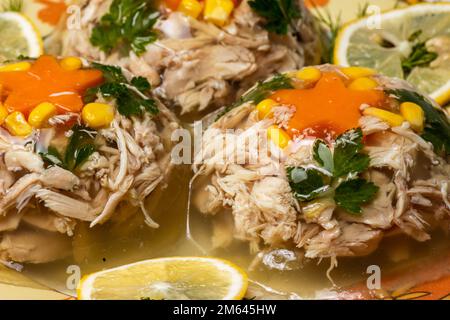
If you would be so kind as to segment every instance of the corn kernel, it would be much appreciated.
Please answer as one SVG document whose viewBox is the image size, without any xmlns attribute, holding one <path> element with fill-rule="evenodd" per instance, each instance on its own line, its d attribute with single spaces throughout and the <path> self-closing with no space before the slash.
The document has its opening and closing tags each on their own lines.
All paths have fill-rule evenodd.
<svg viewBox="0 0 450 320">
<path fill-rule="evenodd" d="M 403 125 L 402 124 L 405 120 L 402 116 L 382 109 L 370 107 L 363 110 L 363 114 L 367 116 L 371 116 L 376 117 L 383 121 L 387 122 L 391 127 L 395 127 Z"/>
<path fill-rule="evenodd" d="M 81 69 L 82 65 L 82 60 L 76 57 L 68 57 L 61 60 L 60 64 L 63 69 L 67 71 L 72 71 L 76 70 Z"/>
<path fill-rule="evenodd" d="M 5 120 L 8 115 L 8 111 L 6 107 L 2 104 L 0 102 L 0 125 L 2 125 L 3 124 Z"/>
<path fill-rule="evenodd" d="M 99 128 L 107 126 L 113 121 L 114 117 L 114 108 L 110 105 L 102 103 L 90 103 L 83 107 L 82 114 L 82 118 L 86 125 L 92 128 Z"/>
<path fill-rule="evenodd" d="M 372 76 L 376 74 L 376 72 L 374 69 L 362 67 L 344 67 L 346 68 L 341 68 L 342 73 L 343 73 L 349 78 L 353 80 L 364 77 L 368 77 Z"/>
<path fill-rule="evenodd" d="M 195 19 L 198 18 L 203 8 L 202 4 L 199 1 L 195 0 L 182 0 L 179 5 L 177 11 L 181 12 Z"/>
<path fill-rule="evenodd" d="M 258 114 L 260 119 L 264 119 L 271 113 L 271 109 L 277 104 L 274 100 L 270 99 L 266 99 L 262 101 L 256 107 L 259 113 Z"/>
<path fill-rule="evenodd" d="M 351 82 L 349 86 L 349 89 L 353 90 L 362 91 L 366 90 L 370 90 L 374 89 L 379 86 L 377 82 L 374 80 L 370 78 L 364 77 L 360 78 L 359 78 Z"/>
<path fill-rule="evenodd" d="M 217 26 L 221 26 L 225 25 L 230 15 L 234 8 L 234 4 L 232 0 L 206 0 L 205 4 L 204 15 L 204 19 L 217 25 Z"/>
<path fill-rule="evenodd" d="M 288 134 L 277 126 L 273 125 L 273 126 L 269 127 L 267 131 L 268 138 L 280 148 L 283 149 L 288 146 L 289 143 L 291 139 Z"/>
<path fill-rule="evenodd" d="M 32 128 L 27 122 L 24 115 L 20 112 L 16 111 L 7 116 L 5 120 L 5 126 L 8 131 L 13 135 L 18 136 L 27 136 L 32 133 Z"/>
<path fill-rule="evenodd" d="M 57 112 L 57 109 L 55 105 L 51 103 L 45 102 L 40 104 L 31 111 L 28 118 L 28 122 L 32 127 L 37 128 L 41 128 L 47 125 L 48 121 L 51 117 L 55 116 Z"/>
<path fill-rule="evenodd" d="M 316 82 L 321 78 L 322 74 L 320 70 L 316 68 L 312 67 L 306 67 L 296 73 L 296 77 L 301 80 L 311 83 Z"/>
<path fill-rule="evenodd" d="M 21 71 L 26 71 L 30 69 L 31 67 L 31 63 L 29 62 L 18 62 L 20 63 L 9 64 L 2 66 L 0 66 L 0 72 L 4 72 Z"/>
<path fill-rule="evenodd" d="M 423 109 L 418 105 L 414 103 L 410 102 L 405 102 L 400 105 L 400 111 L 403 116 L 411 125 L 412 129 L 420 133 L 422 132 L 424 128 L 425 116 Z"/>
</svg>

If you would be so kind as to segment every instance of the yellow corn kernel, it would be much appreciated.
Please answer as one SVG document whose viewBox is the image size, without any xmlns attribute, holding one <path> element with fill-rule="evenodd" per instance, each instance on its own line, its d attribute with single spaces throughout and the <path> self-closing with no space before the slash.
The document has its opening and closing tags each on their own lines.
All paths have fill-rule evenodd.
<svg viewBox="0 0 450 320">
<path fill-rule="evenodd" d="M 256 107 L 259 113 L 258 114 L 260 119 L 264 119 L 271 113 L 271 109 L 277 104 L 274 100 L 270 99 L 266 99 L 262 101 Z"/>
<path fill-rule="evenodd" d="M 82 114 L 82 119 L 86 125 L 92 128 L 99 128 L 107 126 L 113 121 L 114 117 L 114 108 L 110 105 L 102 103 L 90 103 L 83 107 Z"/>
<path fill-rule="evenodd" d="M 182 0 L 179 5 L 177 9 L 177 11 L 184 13 L 186 15 L 191 17 L 195 19 L 198 18 L 203 8 L 202 4 L 199 1 L 195 0 Z"/>
<path fill-rule="evenodd" d="M 309 204 L 302 208 L 302 211 L 304 215 L 305 219 L 309 220 L 312 219 L 319 217 L 325 210 L 336 207 L 335 201 L 333 199 L 327 198 L 322 198 L 324 199 L 320 199 L 310 202 Z"/>
<path fill-rule="evenodd" d="M 31 111 L 28 118 L 28 122 L 32 127 L 37 128 L 41 128 L 46 126 L 50 118 L 56 115 L 57 111 L 57 109 L 55 105 L 51 103 L 45 102 L 40 104 Z"/>
<path fill-rule="evenodd" d="M 370 78 L 365 77 L 359 78 L 351 82 L 348 89 L 362 91 L 366 90 L 370 90 L 374 89 L 379 86 L 377 82 L 374 80 Z"/>
<path fill-rule="evenodd" d="M 374 69 L 362 67 L 343 67 L 345 68 L 341 68 L 342 73 L 343 73 L 349 78 L 353 80 L 364 77 L 368 77 L 372 76 L 376 74 L 376 72 Z"/>
<path fill-rule="evenodd" d="M 283 149 L 288 146 L 289 143 L 291 139 L 288 134 L 277 126 L 273 125 L 273 126 L 269 127 L 267 131 L 268 138 L 280 148 Z"/>
<path fill-rule="evenodd" d="M 418 105 L 414 103 L 410 102 L 405 102 L 400 105 L 400 111 L 404 118 L 411 124 L 411 128 L 416 131 L 420 133 L 422 132 L 424 128 L 425 116 L 423 109 Z"/>
<path fill-rule="evenodd" d="M 30 69 L 31 67 L 31 63 L 29 62 L 18 62 L 20 63 L 9 64 L 2 66 L 0 66 L 0 72 L 23 71 L 26 71 Z"/>
<path fill-rule="evenodd" d="M 205 20 L 213 23 L 218 26 L 222 26 L 225 25 L 230 15 L 234 8 L 234 4 L 232 0 L 205 0 L 204 18 Z"/>
<path fill-rule="evenodd" d="M 8 111 L 6 107 L 2 104 L 0 102 L 0 125 L 2 125 L 3 124 L 5 120 L 8 115 Z"/>
<path fill-rule="evenodd" d="M 296 73 L 296 77 L 299 79 L 309 83 L 316 82 L 321 78 L 322 74 L 322 72 L 318 69 L 314 67 L 307 67 L 300 70 Z"/>
<path fill-rule="evenodd" d="M 391 127 L 395 127 L 403 125 L 401 124 L 406 120 L 402 116 L 382 109 L 370 107 L 363 110 L 363 114 L 367 116 L 371 116 L 376 117 L 383 121 L 387 122 Z"/>
<path fill-rule="evenodd" d="M 16 111 L 7 116 L 5 120 L 5 126 L 8 131 L 13 135 L 18 136 L 27 136 L 32 133 L 32 128 L 27 122 L 24 115 L 20 112 Z"/>
<path fill-rule="evenodd" d="M 67 71 L 72 71 L 76 70 L 81 69 L 82 65 L 82 60 L 76 57 L 68 57 L 61 60 L 60 64 L 63 69 Z"/>
</svg>

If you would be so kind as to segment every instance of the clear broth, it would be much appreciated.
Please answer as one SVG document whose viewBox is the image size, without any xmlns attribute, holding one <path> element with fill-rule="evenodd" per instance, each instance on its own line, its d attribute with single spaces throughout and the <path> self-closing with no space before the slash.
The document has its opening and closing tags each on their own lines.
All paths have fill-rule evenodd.
<svg viewBox="0 0 450 320">
<path fill-rule="evenodd" d="M 40 283 L 66 294 L 75 295 L 74 290 L 67 287 L 66 283 L 71 274 L 67 272 L 69 266 L 79 266 L 82 275 L 125 264 L 152 258 L 170 256 L 189 256 L 208 255 L 228 259 L 248 270 L 255 256 L 250 254 L 247 244 L 234 242 L 228 249 L 214 250 L 207 249 L 211 233 L 211 218 L 202 216 L 192 205 L 188 216 L 187 211 L 189 195 L 190 168 L 186 166 L 175 168 L 166 188 L 159 188 L 149 197 L 148 206 L 154 220 L 161 225 L 159 229 L 151 229 L 143 223 L 142 215 L 138 212 L 120 224 L 109 223 L 89 230 L 87 224 L 80 224 L 74 237 L 74 255 L 69 259 L 46 265 L 24 265 L 23 273 Z M 338 259 L 339 265 L 330 273 L 337 287 L 346 287 L 366 280 L 368 276 L 366 272 L 368 266 L 376 265 L 381 268 L 382 276 L 390 274 L 395 271 L 408 269 L 423 260 L 432 261 L 449 252 L 450 244 L 444 232 L 436 232 L 431 241 L 419 243 L 405 237 L 386 238 L 375 253 L 367 257 Z M 271 269 L 261 264 L 248 272 L 251 280 L 274 290 L 277 294 L 264 290 L 269 298 L 286 298 L 293 295 L 303 298 L 313 298 L 325 290 L 336 289 L 327 277 L 326 272 L 330 265 L 328 259 L 324 259 L 321 263 L 311 262 L 306 263 L 296 270 L 282 271 Z M 400 262 L 393 262 L 392 257 L 392 248 L 400 243 L 408 255 Z"/>
</svg>

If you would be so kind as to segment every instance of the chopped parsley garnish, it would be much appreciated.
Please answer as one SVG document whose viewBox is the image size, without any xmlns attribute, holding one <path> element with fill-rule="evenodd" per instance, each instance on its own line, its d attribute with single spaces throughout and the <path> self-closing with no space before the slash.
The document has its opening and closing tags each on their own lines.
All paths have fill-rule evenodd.
<svg viewBox="0 0 450 320">
<path fill-rule="evenodd" d="M 358 129 L 347 131 L 336 139 L 336 143 L 334 151 L 334 167 L 333 176 L 337 178 L 344 177 L 350 174 L 363 172 L 368 168 L 370 161 L 368 154 L 361 153 L 363 146 L 362 140 L 363 136 L 362 130 L 359 127 Z"/>
<path fill-rule="evenodd" d="M 362 130 L 360 128 L 348 131 L 338 137 L 335 143 L 334 152 L 332 152 L 326 143 L 321 140 L 316 140 L 313 149 L 313 156 L 320 168 L 291 167 L 287 168 L 288 178 L 290 185 L 295 197 L 302 202 L 309 201 L 321 197 L 325 197 L 334 193 L 334 199 L 338 206 L 355 215 L 363 213 L 361 206 L 371 201 L 378 191 L 378 187 L 371 183 L 357 176 L 369 167 L 370 160 L 369 156 L 361 152 L 363 148 L 362 140 L 363 136 Z"/>
<path fill-rule="evenodd" d="M 281 74 L 277 74 L 272 78 L 264 82 L 259 82 L 256 86 L 241 97 L 237 102 L 232 105 L 225 108 L 224 111 L 219 114 L 218 118 L 220 118 L 231 110 L 245 103 L 251 102 L 257 104 L 263 100 L 267 98 L 275 91 L 283 89 L 290 89 L 294 88 L 291 79 L 287 75 Z"/>
<path fill-rule="evenodd" d="M 92 63 L 93 67 L 103 72 L 104 79 L 105 79 L 104 83 L 96 87 L 88 89 L 84 98 L 85 102 L 94 102 L 98 93 L 99 93 L 105 98 L 112 98 L 116 100 L 118 112 L 125 117 L 142 115 L 143 112 L 148 112 L 155 115 L 159 112 L 155 100 L 148 98 L 144 98 L 144 93 L 150 89 L 150 85 L 146 78 L 140 77 L 134 77 L 129 83 L 119 67 L 104 65 L 97 63 Z"/>
<path fill-rule="evenodd" d="M 92 32 L 90 40 L 93 45 L 98 47 L 103 51 L 108 53 L 117 48 L 125 54 L 132 50 L 138 55 L 143 53 L 147 44 L 151 43 L 157 40 L 157 32 L 153 28 L 160 15 L 156 7 L 156 2 L 152 0 L 114 0 L 111 5 L 108 13 L 103 16 Z"/>
<path fill-rule="evenodd" d="M 361 214 L 362 210 L 361 205 L 365 204 L 371 201 L 377 192 L 379 188 L 374 184 L 365 180 L 366 179 L 358 179 L 346 181 L 342 183 L 336 188 L 335 193 L 334 199 L 338 205 L 350 213 L 357 214 Z"/>
<path fill-rule="evenodd" d="M 268 31 L 273 32 L 280 35 L 286 35 L 289 30 L 289 26 L 293 26 L 293 21 L 301 17 L 301 13 L 299 8 L 295 0 L 252 0 L 248 2 L 249 5 L 257 14 L 265 19 L 265 27 Z"/>
<path fill-rule="evenodd" d="M 287 169 L 288 176 L 290 179 L 290 184 L 296 198 L 301 201 L 308 201 L 313 199 L 327 191 L 330 187 L 325 183 L 325 178 L 323 174 L 317 170 L 311 168 L 295 167 L 291 167 Z"/>
<path fill-rule="evenodd" d="M 49 147 L 47 152 L 39 154 L 47 164 L 59 166 L 70 171 L 74 171 L 84 163 L 95 152 L 96 148 L 94 140 L 96 132 L 86 127 L 80 125 L 76 125 L 71 129 L 72 133 L 67 146 L 63 157 L 54 147 Z"/>
<path fill-rule="evenodd" d="M 411 102 L 415 103 L 421 107 L 425 114 L 425 129 L 421 136 L 425 140 L 433 144 L 435 153 L 439 155 L 450 156 L 450 124 L 446 116 L 443 111 L 436 108 L 422 95 L 413 91 L 402 89 L 395 89 L 393 90 L 388 90 L 387 93 L 395 96 L 398 101 L 402 103 L 405 102 Z"/>
</svg>

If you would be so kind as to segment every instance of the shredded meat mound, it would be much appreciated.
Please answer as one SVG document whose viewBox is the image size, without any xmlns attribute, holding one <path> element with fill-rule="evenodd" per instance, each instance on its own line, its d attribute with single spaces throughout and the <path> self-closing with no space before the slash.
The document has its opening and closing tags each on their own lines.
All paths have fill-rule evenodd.
<svg viewBox="0 0 450 320">
<path fill-rule="evenodd" d="M 220 107 L 233 101 L 257 81 L 265 79 L 272 74 L 300 68 L 305 65 L 316 64 L 320 56 L 320 47 L 313 19 L 300 0 L 299 4 L 302 12 L 301 19 L 296 21 L 296 34 L 281 36 L 270 33 L 263 28 L 261 18 L 253 12 L 245 0 L 235 9 L 230 21 L 226 26 L 222 27 L 188 17 L 178 12 L 161 12 L 162 16 L 158 22 L 157 27 L 161 32 L 159 39 L 146 47 L 146 52 L 139 57 L 131 51 L 126 57 L 116 51 L 106 54 L 91 44 L 90 37 L 92 30 L 104 14 L 108 12 L 111 0 L 79 1 L 82 8 L 81 15 L 81 29 L 63 30 L 55 34 L 62 42 L 62 54 L 66 56 L 75 55 L 110 64 L 120 65 L 136 74 L 147 78 L 161 98 L 167 101 L 169 105 L 179 105 L 182 114 L 205 110 L 210 107 Z"/>
<path fill-rule="evenodd" d="M 448 231 L 450 216 L 449 181 L 450 166 L 447 159 L 435 153 L 432 145 L 411 129 L 405 121 L 402 126 L 394 127 L 372 116 L 361 116 L 359 125 L 367 141 L 362 152 L 370 156 L 370 165 L 362 176 L 379 187 L 374 199 L 363 206 L 362 215 L 353 215 L 338 207 L 333 200 L 329 201 L 318 214 L 311 216 L 304 215 L 305 205 L 295 197 L 289 183 L 286 170 L 287 166 L 314 166 L 313 147 L 315 139 L 302 138 L 294 139 L 290 145 L 282 151 L 267 139 L 266 129 L 280 122 L 275 111 L 272 118 L 259 119 L 255 104 L 248 102 L 230 111 L 209 126 L 204 133 L 202 154 L 197 154 L 194 182 L 194 202 L 199 211 L 213 219 L 213 236 L 212 243 L 214 247 L 227 247 L 234 239 L 249 242 L 251 253 L 266 252 L 282 247 L 295 248 L 306 259 L 332 258 L 333 265 L 337 257 L 364 256 L 376 250 L 382 237 L 405 234 L 418 241 L 430 240 L 430 232 L 438 226 Z M 404 88 L 414 90 L 403 81 L 377 76 L 382 89 Z M 256 163 L 248 161 L 256 153 L 258 158 Z M 331 66 L 320 66 L 321 70 L 337 69 Z M 398 102 L 392 101 L 391 108 L 398 108 Z M 254 138 L 259 143 L 244 143 Z M 223 148 L 223 142 L 227 140 L 227 148 Z M 236 159 L 246 159 L 238 164 Z M 265 148 L 270 152 L 259 152 Z"/>
<path fill-rule="evenodd" d="M 179 127 L 178 120 L 161 102 L 155 99 L 159 112 L 156 116 L 145 112 L 142 116 L 125 117 L 117 111 L 111 125 L 95 132 L 96 151 L 76 170 L 70 171 L 61 167 L 44 163 L 40 153 L 47 150 L 50 144 L 58 144 L 57 125 L 64 125 L 67 121 L 80 122 L 80 114 L 58 115 L 48 121 L 56 125 L 50 128 L 36 130 L 26 139 L 19 139 L 10 135 L 4 128 L 0 129 L 0 262 L 45 263 L 63 258 L 71 254 L 71 237 L 78 222 L 88 222 L 91 227 L 116 219 L 125 219 L 139 210 L 143 212 L 145 223 L 153 228 L 159 227 L 145 210 L 144 201 L 157 186 L 163 186 L 171 170 L 170 157 L 171 144 L 170 139 L 171 133 Z M 99 93 L 96 102 L 116 104 L 112 101 L 107 103 Z M 73 133 L 69 130 L 58 137 L 63 138 Z"/>
</svg>

